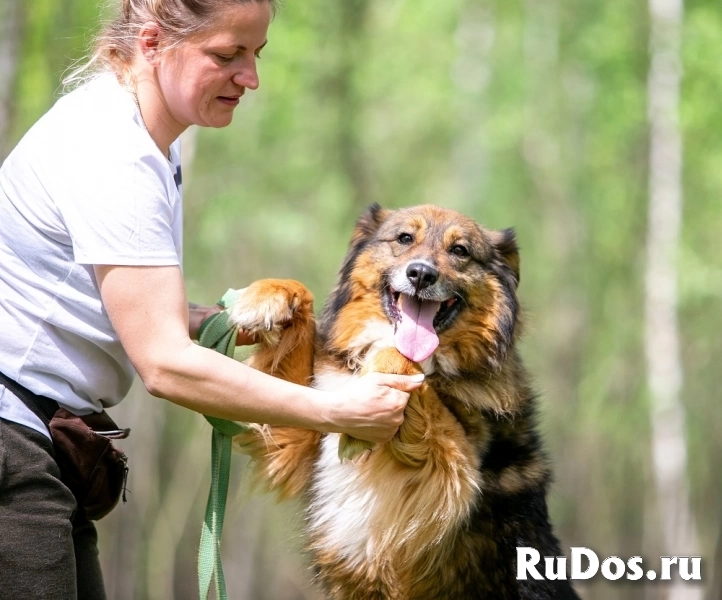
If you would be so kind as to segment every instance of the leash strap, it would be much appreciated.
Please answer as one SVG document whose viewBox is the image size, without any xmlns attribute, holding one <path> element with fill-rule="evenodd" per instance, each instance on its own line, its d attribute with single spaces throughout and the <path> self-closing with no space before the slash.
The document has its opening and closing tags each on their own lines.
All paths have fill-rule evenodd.
<svg viewBox="0 0 722 600">
<path fill-rule="evenodd" d="M 232 437 L 249 429 L 247 425 L 205 415 L 206 420 L 213 426 L 211 461 L 211 483 L 199 547 L 198 562 L 199 595 L 201 600 L 207 600 L 210 591 L 211 583 L 215 580 L 216 600 L 227 600 L 227 595 L 220 550 L 230 473 Z M 226 310 L 210 316 L 200 325 L 199 340 L 200 345 L 213 349 L 233 358 L 238 327 L 230 324 Z M 226 309 L 236 301 L 240 291 L 229 289 L 218 304 Z"/>
</svg>

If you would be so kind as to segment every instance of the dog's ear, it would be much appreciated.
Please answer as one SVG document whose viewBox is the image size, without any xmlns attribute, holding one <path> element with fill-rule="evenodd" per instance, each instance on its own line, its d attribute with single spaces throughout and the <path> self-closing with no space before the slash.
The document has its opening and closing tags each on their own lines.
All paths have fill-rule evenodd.
<svg viewBox="0 0 722 600">
<path fill-rule="evenodd" d="M 520 279 L 520 264 L 519 249 L 516 240 L 515 232 L 513 228 L 508 228 L 501 231 L 491 231 L 491 238 L 492 243 L 506 265 L 511 271 L 516 281 L 517 286 Z"/>
<path fill-rule="evenodd" d="M 364 242 L 374 235 L 383 221 L 387 218 L 391 211 L 387 209 L 382 208 L 378 203 L 374 203 L 366 208 L 357 221 L 352 235 L 351 246 L 354 247 L 360 242 Z"/>
<path fill-rule="evenodd" d="M 392 211 L 382 208 L 377 202 L 366 208 L 357 221 L 351 237 L 350 245 L 339 272 L 337 284 L 331 292 L 323 308 L 318 330 L 322 340 L 326 339 L 335 320 L 335 315 L 348 303 L 351 296 L 351 276 L 357 259 L 380 226 Z"/>
</svg>

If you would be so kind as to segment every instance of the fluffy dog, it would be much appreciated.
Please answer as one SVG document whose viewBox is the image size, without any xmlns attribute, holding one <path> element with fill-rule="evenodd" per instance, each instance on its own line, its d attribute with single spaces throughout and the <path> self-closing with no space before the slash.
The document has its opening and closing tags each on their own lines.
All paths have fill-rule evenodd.
<svg viewBox="0 0 722 600">
<path fill-rule="evenodd" d="M 300 497 L 305 507 L 305 543 L 318 580 L 330 599 L 343 600 L 577 599 L 568 581 L 516 580 L 517 547 L 534 547 L 543 557 L 562 554 L 548 519 L 546 495 L 550 474 L 535 423 L 535 396 L 515 347 L 520 331 L 520 310 L 516 292 L 519 279 L 519 254 L 512 230 L 490 231 L 460 213 L 428 205 L 392 211 L 373 205 L 358 220 L 339 277 L 316 326 L 311 292 L 295 281 L 263 280 L 250 285 L 230 311 L 232 320 L 262 340 L 249 365 L 299 384 L 331 390 L 369 371 L 405 374 L 426 373 L 425 383 L 410 396 L 403 424 L 393 441 L 371 450 L 343 436 L 285 427 L 260 427 L 235 439 L 237 448 L 254 457 L 257 477 L 283 498 Z"/>
</svg>

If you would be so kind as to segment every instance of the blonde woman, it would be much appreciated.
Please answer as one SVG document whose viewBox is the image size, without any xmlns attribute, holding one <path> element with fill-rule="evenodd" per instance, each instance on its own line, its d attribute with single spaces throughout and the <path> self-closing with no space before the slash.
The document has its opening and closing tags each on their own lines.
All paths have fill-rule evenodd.
<svg viewBox="0 0 722 600">
<path fill-rule="evenodd" d="M 117 19 L 99 36 L 93 56 L 75 76 L 83 82 L 62 98 L 28 132 L 0 168 L 0 476 L 0 596 L 4 599 L 104 599 L 94 524 L 78 514 L 75 498 L 61 480 L 48 428 L 26 397 L 84 416 L 121 402 L 136 371 L 151 394 L 198 412 L 223 418 L 342 432 L 374 442 L 390 440 L 401 423 L 409 392 L 421 384 L 403 376 L 368 374 L 353 388 L 340 388 L 335 394 L 298 386 L 264 375 L 192 342 L 203 320 L 219 309 L 188 305 L 182 274 L 182 206 L 179 135 L 189 126 L 226 127 L 244 94 L 258 87 L 257 59 L 265 45 L 274 7 L 272 0 L 123 0 Z"/>
</svg>

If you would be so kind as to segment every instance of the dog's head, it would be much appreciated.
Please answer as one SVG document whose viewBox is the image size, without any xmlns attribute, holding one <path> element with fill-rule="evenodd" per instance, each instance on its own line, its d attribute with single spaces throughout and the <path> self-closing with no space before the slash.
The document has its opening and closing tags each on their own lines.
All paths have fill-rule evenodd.
<svg viewBox="0 0 722 600">
<path fill-rule="evenodd" d="M 512 229 L 493 231 L 484 229 L 473 220 L 457 212 L 430 205 L 419 206 L 392 211 L 373 205 L 367 209 L 357 222 L 338 282 L 325 306 L 321 320 L 321 338 L 329 352 L 348 358 L 348 354 L 360 353 L 383 337 L 391 338 L 398 351 L 413 361 L 422 362 L 433 356 L 438 370 L 449 375 L 486 367 L 499 368 L 515 338 L 518 315 L 516 289 L 519 279 L 519 255 Z"/>
</svg>

